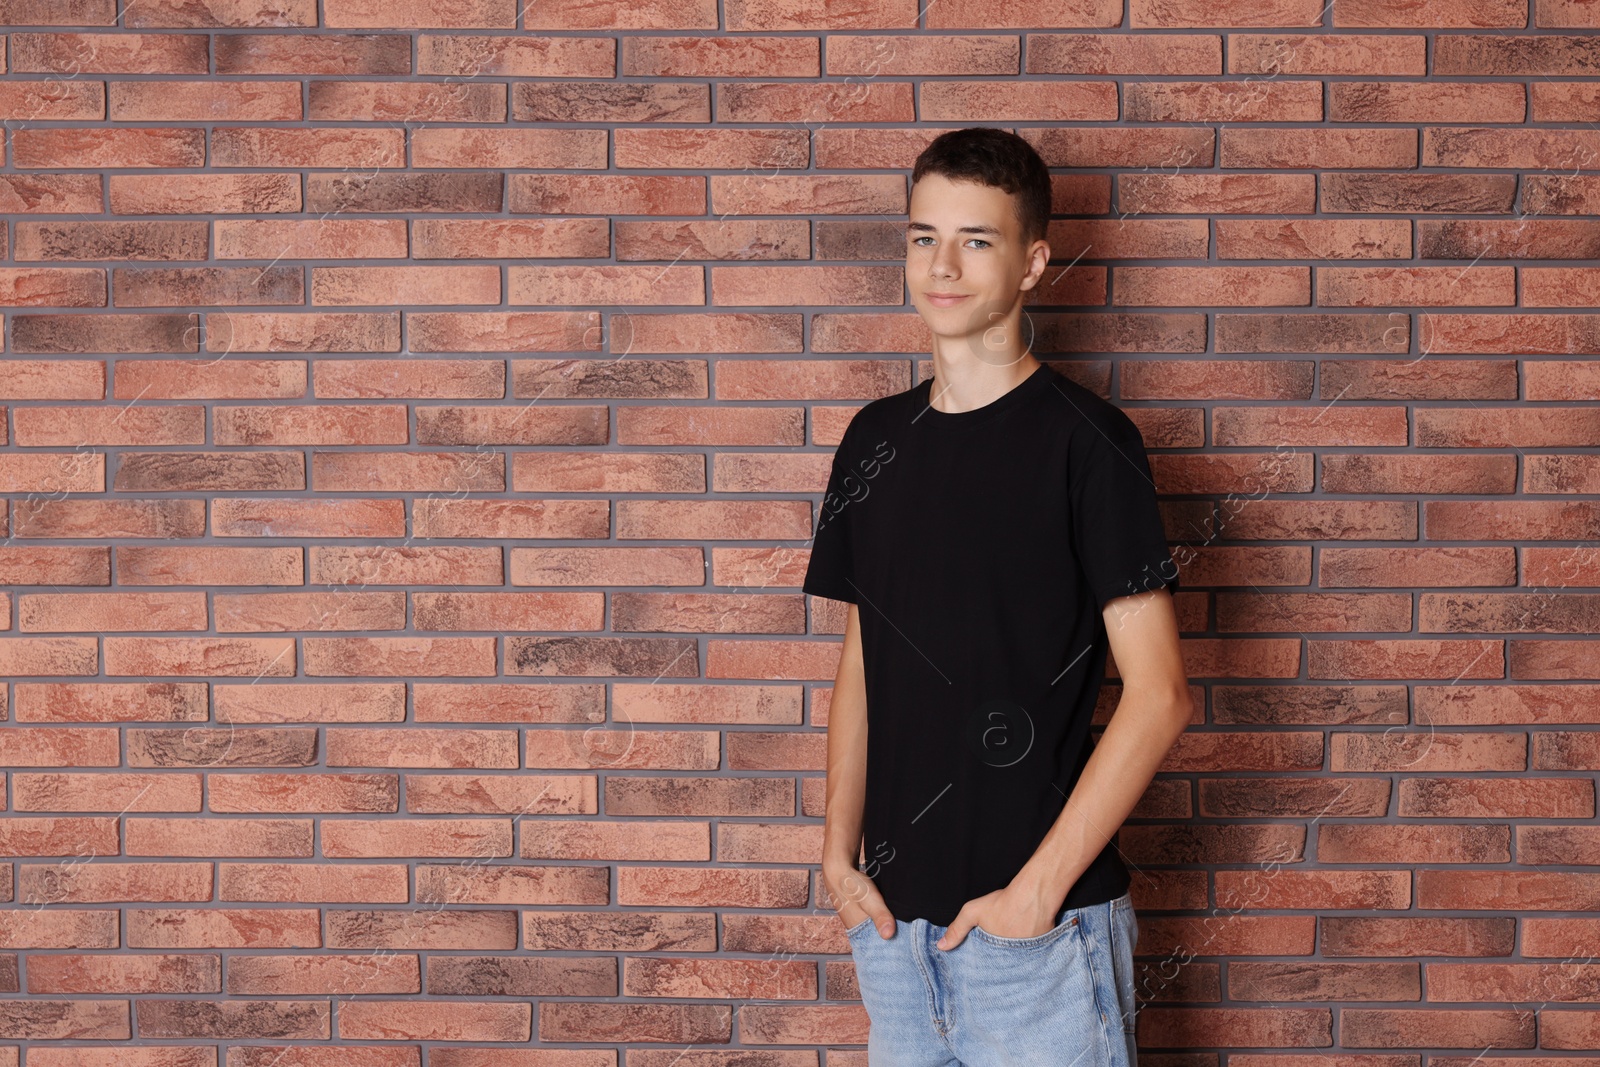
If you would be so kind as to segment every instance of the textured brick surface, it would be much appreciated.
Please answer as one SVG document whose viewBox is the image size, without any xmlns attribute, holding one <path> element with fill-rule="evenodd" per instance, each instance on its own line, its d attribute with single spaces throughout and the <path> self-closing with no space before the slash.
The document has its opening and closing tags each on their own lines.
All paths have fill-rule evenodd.
<svg viewBox="0 0 1600 1067">
<path fill-rule="evenodd" d="M 1600 590 L 1600 0 L 875 0 L 843 5 L 701 0 L 0 0 L 0 1067 L 865 1066 L 866 1022 L 841 927 L 818 877 L 829 691 L 844 612 L 798 591 L 832 450 L 855 409 L 925 378 L 929 337 L 905 299 L 902 262 L 908 167 L 938 131 L 981 123 L 1019 130 L 1054 168 L 1053 265 L 1029 309 L 1037 355 L 1127 410 L 1144 432 L 1175 558 L 1194 717 L 1120 836 L 1140 914 L 1140 1044 L 1149 1053 L 1377 1054 L 1390 1067 L 1430 1054 L 1566 1055 L 1596 1047 L 1595 981 Z"/>
</svg>

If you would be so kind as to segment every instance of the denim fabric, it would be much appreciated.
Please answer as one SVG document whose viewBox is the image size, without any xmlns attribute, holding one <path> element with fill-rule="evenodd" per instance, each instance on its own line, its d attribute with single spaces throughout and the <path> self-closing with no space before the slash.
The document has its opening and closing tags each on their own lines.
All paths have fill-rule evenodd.
<svg viewBox="0 0 1600 1067">
<path fill-rule="evenodd" d="M 1002 938 L 974 926 L 959 946 L 946 951 L 935 944 L 948 928 L 921 919 L 897 920 L 894 936 L 885 940 L 867 919 L 847 931 L 861 995 L 869 1017 L 868 1067 L 1136 1067 L 1133 953 L 1139 928 L 1128 893 L 1110 901 L 1060 912 L 1056 927 L 1030 938 Z"/>
</svg>

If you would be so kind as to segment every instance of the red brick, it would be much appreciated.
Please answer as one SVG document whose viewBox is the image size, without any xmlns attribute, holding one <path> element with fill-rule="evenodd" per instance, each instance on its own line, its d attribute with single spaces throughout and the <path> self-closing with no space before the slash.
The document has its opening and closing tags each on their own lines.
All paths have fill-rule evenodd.
<svg viewBox="0 0 1600 1067">
<path fill-rule="evenodd" d="M 1466 494 L 1511 493 L 1515 486 L 1515 464 L 1504 462 L 1512 457 L 1487 456 L 1461 457 L 1428 455 L 1402 456 L 1341 454 L 1323 457 L 1321 484 L 1324 491 L 1342 493 L 1461 493 Z"/>
<path fill-rule="evenodd" d="M 49 1046 L 37 1045 L 29 1050 L 29 1067 L 219 1067 L 218 1051 L 215 1047 L 158 1045 L 136 1047 L 124 1045 L 112 1048 L 89 1046 Z M 286 1061 L 281 1067 L 291 1067 Z"/>
<path fill-rule="evenodd" d="M 1231 82 L 1130 82 L 1125 85 L 1124 120 L 1140 122 L 1304 122 L 1321 120 L 1323 109 L 1322 84 L 1313 80 L 1275 81 L 1259 80 Z"/>
<path fill-rule="evenodd" d="M 1589 457 L 1546 456 L 1542 457 L 1530 457 L 1525 484 L 1529 492 L 1546 493 L 1564 493 L 1587 492 L 1589 487 L 1595 484 L 1595 464 L 1587 461 Z"/>
<path fill-rule="evenodd" d="M 122 32 L 92 33 L 22 33 L 10 35 L 10 70 L 15 73 L 105 74 L 206 74 L 208 38 L 202 34 L 141 34 Z"/>
<path fill-rule="evenodd" d="M 92 1040 L 128 1040 L 131 1036 L 128 1000 L 16 1000 L 8 999 L 0 1004 L 0 1030 L 7 1038 L 31 1041 Z"/>
<path fill-rule="evenodd" d="M 1600 72 L 1600 41 L 1586 36 L 1475 34 L 1451 34 L 1438 36 L 1435 46 L 1435 73 L 1441 75 L 1486 76 L 1490 75 L 1531 76 L 1592 76 Z"/>
<path fill-rule="evenodd" d="M 514 768 L 519 766 L 518 739 L 516 730 L 494 729 L 409 728 L 331 728 L 327 730 L 325 758 L 328 766 L 366 766 L 386 768 L 407 767 Z"/>
<path fill-rule="evenodd" d="M 1019 36 L 991 34 L 971 35 L 916 35 L 835 33 L 828 35 L 827 75 L 910 76 L 934 74 L 953 75 L 1014 75 L 1019 68 L 1021 48 Z M 820 50 L 812 39 L 773 38 L 759 41 L 764 52 L 772 49 L 776 42 L 785 42 L 795 48 L 797 40 L 806 40 L 812 50 Z M 704 70 L 706 64 L 701 53 L 712 38 L 696 39 L 696 50 L 690 54 Z M 641 46 L 657 38 L 624 38 L 624 48 Z M 800 131 L 802 146 L 809 140 Z"/>
<path fill-rule="evenodd" d="M 454 1041 L 463 1042 L 528 1042 L 531 1038 L 532 1003 L 498 1002 L 485 1003 L 369 1000 L 351 1000 L 340 1005 L 340 1034 L 355 1039 Z"/>
<path fill-rule="evenodd" d="M 1406 444 L 1407 424 L 1405 409 L 1396 407 L 1362 407 L 1351 405 L 1338 405 L 1330 407 L 1217 407 L 1213 413 L 1213 438 L 1218 445 L 1305 444 L 1332 444 L 1380 446 Z"/>
<path fill-rule="evenodd" d="M 356 167 L 369 166 L 372 159 L 399 158 L 403 153 L 403 141 L 396 130 L 292 129 L 249 127 L 218 128 L 212 143 L 212 162 L 217 165 L 235 167 L 255 166 Z M 341 220 L 330 220 L 329 229 L 337 231 Z M 244 226 L 252 225 L 249 221 L 240 220 Z"/>
<path fill-rule="evenodd" d="M 1118 176 L 1118 206 L 1123 214 L 1309 214 L 1315 210 L 1315 178 L 1310 175 L 1123 174 Z"/>
<path fill-rule="evenodd" d="M 1479 265 L 1466 269 L 1459 267 L 1327 267 L 1319 269 L 1317 277 L 1317 303 L 1321 306 L 1510 306 L 1516 302 L 1515 268 Z"/>
<path fill-rule="evenodd" d="M 129 908 L 127 914 L 127 946 L 133 948 L 173 949 L 216 948 L 307 948 L 321 946 L 320 915 L 316 909 L 271 908 L 263 909 L 205 907 L 201 908 Z"/>
<path fill-rule="evenodd" d="M 1118 118 L 1117 85 L 1111 82 L 1064 81 L 1014 82 L 932 80 L 922 83 L 919 101 L 919 116 L 926 121 L 957 122 L 1002 121 L 1016 119 L 1047 121 L 1109 121 Z"/>
<path fill-rule="evenodd" d="M 415 41 L 417 51 L 416 72 L 420 74 L 465 76 L 471 77 L 488 74 L 584 77 L 613 77 L 616 73 L 616 41 L 593 35 L 557 36 L 510 34 L 420 34 Z M 306 41 L 297 41 L 296 56 L 304 52 Z M 355 35 L 361 38 L 383 40 L 385 35 Z"/>
<path fill-rule="evenodd" d="M 499 9 L 494 4 L 475 4 L 462 9 L 460 13 L 433 13 L 428 5 L 405 1 L 382 9 L 362 0 L 333 0 L 325 6 L 328 26 L 418 27 L 452 28 L 512 26 L 511 12 Z M 316 25 L 314 8 L 309 15 L 309 24 Z"/>
<path fill-rule="evenodd" d="M 259 18 L 259 10 L 250 5 L 250 0 L 223 0 L 199 12 L 180 0 L 156 0 L 122 12 L 128 27 L 226 27 L 235 22 L 250 22 L 253 17 Z M 283 0 L 283 5 L 274 12 L 274 26 L 317 26 L 317 6 L 310 0 Z M 85 6 L 81 1 L 71 6 Z"/>
<path fill-rule="evenodd" d="M 130 168 L 149 167 L 191 168 L 205 166 L 204 132 L 196 129 L 160 129 L 106 130 L 103 136 L 88 144 L 84 143 L 77 129 L 66 128 L 18 129 L 14 132 L 15 163 L 18 168 L 30 169 L 97 166 Z M 206 258 L 202 255 L 182 258 Z M 119 258 L 113 256 L 83 258 Z"/>
<path fill-rule="evenodd" d="M 1053 0 L 1025 9 L 992 0 L 945 0 L 925 8 L 929 29 L 1014 28 L 1039 29 L 1118 26 L 1122 21 L 1122 8 L 1118 0 Z M 902 17 L 916 19 L 917 9 L 907 7 Z M 816 27 L 815 21 L 806 23 L 808 27 Z M 836 16 L 829 12 L 830 20 Z"/>
<path fill-rule="evenodd" d="M 1499 353 L 1571 355 L 1600 353 L 1600 315 L 1574 314 L 1431 314 L 1420 315 L 1418 322 L 1419 341 L 1423 351 L 1443 353 Z"/>
<path fill-rule="evenodd" d="M 150 80 L 146 81 L 113 81 L 108 84 L 106 117 L 113 121 L 296 121 L 307 117 L 302 110 L 299 84 L 285 81 L 226 82 L 213 80 L 192 81 Z"/>
<path fill-rule="evenodd" d="M 1252 128 L 1223 130 L 1221 144 L 1221 166 L 1225 168 L 1300 168 L 1309 169 L 1415 167 L 1418 160 L 1417 136 L 1414 131 L 1401 129 L 1311 129 Z"/>
<path fill-rule="evenodd" d="M 97 120 L 103 118 L 106 105 L 106 82 L 86 78 L 71 80 L 59 79 L 30 79 L 13 81 L 0 90 L 0 106 L 4 106 L 7 114 L 50 121 Z"/>
<path fill-rule="evenodd" d="M 27 991 L 31 994 L 103 994 L 114 993 L 147 994 L 217 993 L 221 991 L 221 959 L 215 955 L 132 955 L 120 957 L 82 954 L 49 954 L 30 960 Z"/>
<path fill-rule="evenodd" d="M 910 122 L 916 118 L 911 83 L 879 81 L 866 84 L 843 82 L 792 83 L 755 81 L 729 83 L 718 94 L 714 116 L 702 113 L 701 100 L 697 95 L 694 108 L 680 107 L 671 110 L 657 103 L 646 111 L 631 106 L 639 92 L 632 86 L 617 86 L 631 91 L 618 97 L 627 110 L 600 110 L 592 102 L 605 100 L 591 84 L 566 87 L 570 92 L 559 98 L 551 96 L 547 106 L 513 110 L 517 121 L 572 121 L 573 113 L 593 115 L 586 121 L 639 121 L 647 115 L 674 121 L 731 123 Z M 523 83 L 527 91 L 545 93 L 544 83 Z"/>
<path fill-rule="evenodd" d="M 0 370 L 0 384 L 8 397 L 19 399 L 92 400 L 104 397 L 106 385 L 106 364 L 97 361 L 63 360 L 50 361 L 19 359 L 12 358 Z M 19 242 L 23 233 L 19 227 Z"/>
<path fill-rule="evenodd" d="M 119 945 L 119 919 L 117 911 L 100 909 L 89 910 L 47 907 L 57 901 L 51 897 L 32 899 L 26 897 L 18 903 L 31 906 L 0 911 L 0 949 L 116 949 Z"/>
<path fill-rule="evenodd" d="M 1479 168 L 1535 167 L 1567 170 L 1590 165 L 1600 157 L 1600 130 L 1525 130 L 1442 127 L 1423 130 L 1422 165 L 1433 167 Z"/>
<path fill-rule="evenodd" d="M 1330 87 L 1328 110 L 1330 122 L 1438 122 L 1521 123 L 1527 116 L 1526 90 L 1521 84 L 1500 82 L 1466 83 L 1334 82 Z"/>
<path fill-rule="evenodd" d="M 1516 192 L 1516 175 L 1477 175 L 1361 173 L 1326 174 L 1321 181 L 1322 210 L 1335 213 L 1358 212 L 1398 213 L 1510 213 Z"/>
<path fill-rule="evenodd" d="M 1116 303 L 1121 306 L 1215 306 L 1302 305 L 1310 303 L 1310 269 L 1305 267 L 1120 267 L 1115 269 Z"/>
<path fill-rule="evenodd" d="M 300 185 L 295 175 L 283 173 L 255 173 L 246 175 L 208 174 L 187 175 L 181 183 L 174 183 L 169 176 L 113 175 L 109 181 L 109 203 L 113 212 L 119 214 L 230 213 L 294 212 L 302 209 Z"/>
<path fill-rule="evenodd" d="M 331 1035 L 331 1003 L 325 999 L 309 1001 L 227 1001 L 184 999 L 144 999 L 134 1002 L 140 1036 L 188 1039 L 247 1039 L 267 1036 L 299 1040 L 327 1040 Z"/>
<path fill-rule="evenodd" d="M 227 992 L 230 996 L 292 996 L 321 995 L 348 996 L 376 994 L 417 994 L 421 992 L 419 956 L 414 953 L 297 956 L 280 954 L 250 955 L 236 953 L 229 956 Z"/>
<path fill-rule="evenodd" d="M 1411 253 L 1411 223 L 1407 220 L 1371 219 L 1306 219 L 1284 220 L 1220 219 L 1215 221 L 1217 255 L 1219 259 L 1406 259 Z"/>
<path fill-rule="evenodd" d="M 1589 267 L 1524 267 L 1522 271 L 1522 306 L 1531 308 L 1542 307 L 1566 307 L 1591 308 L 1600 303 L 1600 269 Z"/>
<path fill-rule="evenodd" d="M 1438 27 L 1451 28 L 1522 27 L 1527 25 L 1529 0 L 1451 0 L 1420 5 L 1402 0 L 1340 0 L 1334 7 L 1334 25 L 1340 27 Z"/>
<path fill-rule="evenodd" d="M 36 727 L 11 727 L 0 731 L 0 765 L 35 767 L 117 766 L 120 761 L 118 730 L 108 727 L 82 727 L 40 726 Z"/>
<path fill-rule="evenodd" d="M 1198 219 L 1128 219 L 1118 220 L 1052 220 L 1047 236 L 1053 251 L 1053 258 L 1071 260 L 1081 254 L 1087 260 L 1156 258 L 1163 259 L 1202 259 L 1206 257 L 1209 233 L 1206 221 Z"/>
<path fill-rule="evenodd" d="M 673 6 L 650 4 L 635 8 L 622 4 L 556 4 L 539 12 L 520 12 L 527 28 L 563 30 L 604 28 L 697 29 L 716 28 L 716 7 L 710 0 L 693 0 L 693 2 Z M 461 19 L 461 24 L 468 25 L 482 24 Z M 422 10 L 427 11 L 427 5 L 418 5 Z M 749 29 L 763 28 L 750 24 Z M 766 28 L 779 28 L 775 25 Z"/>
<path fill-rule="evenodd" d="M 1402 314 L 1379 315 L 1352 313 L 1328 314 L 1309 313 L 1293 314 L 1237 314 L 1219 313 L 1216 317 L 1216 350 L 1220 352 L 1275 352 L 1347 353 L 1406 352 L 1410 337 L 1409 316 Z"/>
<path fill-rule="evenodd" d="M 1506 400 L 1515 399 L 1518 392 L 1517 363 L 1504 359 L 1419 361 L 1398 359 L 1394 360 L 1323 360 L 1320 377 L 1321 392 L 1324 397 L 1347 399 L 1483 399 Z"/>
<path fill-rule="evenodd" d="M 1222 397 L 1238 399 L 1306 399 L 1310 397 L 1315 363 L 1308 361 L 1243 360 L 1187 361 L 1140 360 L 1127 362 L 1122 367 L 1121 397 L 1125 399 L 1195 399 L 1205 397 Z M 1179 457 L 1159 456 L 1157 460 L 1170 460 Z"/>
<path fill-rule="evenodd" d="M 807 267 L 744 266 L 711 269 L 711 302 L 720 306 L 769 305 L 779 298 L 798 306 L 837 305 L 898 305 L 903 299 L 903 268 L 833 266 L 821 270 Z M 658 267 L 639 267 L 639 271 L 663 272 Z M 693 287 L 697 297 L 704 287 L 698 280 Z M 641 273 L 641 285 L 649 285 L 648 277 Z M 623 299 L 609 299 L 608 303 L 628 302 Z"/>
<path fill-rule="evenodd" d="M 819 210 L 827 214 L 874 214 L 903 213 L 906 207 L 905 183 L 874 175 L 775 176 L 758 177 L 742 175 L 714 175 L 711 184 L 711 210 L 718 215 L 737 214 L 780 214 Z M 621 213 L 646 213 L 636 208 Z M 704 212 L 704 205 L 692 213 Z"/>
<path fill-rule="evenodd" d="M 218 900 L 239 901 L 369 903 L 405 903 L 408 899 L 406 867 L 398 864 L 316 864 L 293 861 L 284 863 L 222 862 L 218 864 Z"/>
<path fill-rule="evenodd" d="M 1176 75 L 1214 75 L 1222 73 L 1221 36 L 1194 34 L 1061 34 L 1035 33 L 1028 36 L 1027 74 Z M 836 38 L 830 41 L 830 57 L 839 44 Z M 947 71 L 922 71 L 916 73 L 952 73 Z"/>
<path fill-rule="evenodd" d="M 1592 538 L 1600 520 L 1591 507 L 1558 501 L 1510 501 L 1491 504 L 1463 501 L 1429 501 L 1425 507 L 1425 531 L 1429 539 L 1517 540 L 1522 539 L 1582 540 Z M 1476 439 L 1487 435 L 1462 432 L 1463 427 L 1453 427 L 1457 432 L 1447 436 L 1433 424 L 1429 429 L 1430 440 Z M 1503 425 L 1492 439 L 1524 441 L 1517 435 L 1505 432 Z M 1560 434 L 1544 434 L 1539 437 L 1562 443 Z M 1566 420 L 1569 427 L 1575 420 Z"/>
<path fill-rule="evenodd" d="M 131 811 L 199 811 L 201 806 L 201 774 L 170 773 L 12 773 L 12 807 L 18 811 L 103 811 L 121 814 Z"/>
<path fill-rule="evenodd" d="M 1535 407 L 1521 421 L 1511 418 L 1512 408 L 1475 406 L 1469 409 L 1441 407 L 1419 409 L 1415 415 L 1417 444 L 1422 447 L 1497 447 L 1581 445 L 1600 419 L 1600 408 L 1593 415 L 1588 408 Z"/>
<path fill-rule="evenodd" d="M 1427 39 L 1420 35 L 1309 35 L 1272 33 L 1268 34 L 1230 34 L 1228 40 L 1228 73 L 1253 76 L 1314 75 L 1420 76 L 1426 73 Z"/>
<path fill-rule="evenodd" d="M 25 268 L 0 268 L 0 282 L 4 283 L 7 293 L 6 304 L 13 306 L 40 306 L 51 305 L 61 307 L 86 308 L 107 306 L 106 271 L 96 268 L 52 267 L 29 267 Z M 19 408 L 13 414 L 19 413 L 31 409 Z"/>
<path fill-rule="evenodd" d="M 803 168 L 807 160 L 807 141 L 802 131 L 729 129 L 723 130 L 664 129 L 636 128 L 617 131 L 617 165 L 622 168 L 685 167 L 714 162 L 722 168 L 766 168 L 787 167 Z M 528 163 L 543 165 L 562 150 L 553 144 Z M 596 167 L 604 167 L 606 142 L 603 136 L 592 148 L 597 156 Z M 437 145 L 442 161 L 463 146 L 442 144 Z M 474 143 L 472 147 L 480 153 L 498 145 Z M 602 256 L 604 232 L 597 231 L 602 241 Z"/>
<path fill-rule="evenodd" d="M 127 854 L 167 856 L 289 856 L 306 857 L 311 855 L 312 824 L 310 820 L 270 819 L 164 819 L 131 817 L 126 820 Z"/>
<path fill-rule="evenodd" d="M 1507 585 L 1515 581 L 1515 550 L 1508 548 L 1451 547 L 1399 549 L 1383 548 L 1329 548 L 1320 553 L 1320 566 L 1317 585 L 1324 587 L 1345 587 Z"/>
<path fill-rule="evenodd" d="M 1131 0 L 1129 24 L 1135 27 L 1256 26 L 1307 26 L 1320 24 L 1324 8 L 1319 0 L 1197 0 Z"/>
<path fill-rule="evenodd" d="M 1596 10 L 1591 0 L 1534 0 L 1534 25 L 1540 28 L 1600 28 L 1600 11 Z"/>
<path fill-rule="evenodd" d="M 1211 129 L 1195 127 L 1045 127 L 1023 130 L 1025 136 L 1051 167 L 1145 167 L 1168 170 L 1186 167 L 1210 167 L 1214 161 L 1216 133 Z"/>
<path fill-rule="evenodd" d="M 306 210 L 325 214 L 342 211 L 370 211 L 393 210 L 397 207 L 421 211 L 497 211 L 503 207 L 505 182 L 500 174 L 446 174 L 442 173 L 396 174 L 377 172 L 358 183 L 338 181 L 338 175 L 313 173 L 306 178 Z"/>
<path fill-rule="evenodd" d="M 215 812 L 327 812 L 398 811 L 398 775 L 380 774 L 231 773 L 211 776 L 209 783 L 209 807 Z"/>
<path fill-rule="evenodd" d="M 1538 122 L 1559 122 L 1592 123 L 1600 112 L 1600 92 L 1594 84 L 1579 82 L 1557 82 L 1537 80 L 1532 88 L 1531 101 L 1531 120 Z M 1593 166 L 1591 157 L 1584 161 L 1585 166 Z"/>
<path fill-rule="evenodd" d="M 1550 174 L 1528 174 L 1524 179 L 1523 194 L 1523 213 L 1534 216 L 1555 215 L 1600 215 L 1600 175 Z"/>
<path fill-rule="evenodd" d="M 1307 642 L 1307 674 L 1308 678 L 1369 679 L 1415 678 L 1424 679 L 1500 678 L 1504 676 L 1504 653 L 1502 640 L 1460 640 L 1397 639 L 1314 640 Z"/>
<path fill-rule="evenodd" d="M 211 862 L 123 861 L 103 855 L 90 864 L 75 858 L 62 863 L 30 863 L 22 866 L 18 877 L 20 899 L 42 904 L 206 901 L 212 898 L 212 866 Z"/>
<path fill-rule="evenodd" d="M 206 228 L 204 222 L 140 222 L 126 221 L 102 222 L 18 222 L 16 229 L 16 259 L 206 259 Z"/>
<path fill-rule="evenodd" d="M 1240 453 L 1213 461 L 1191 455 L 1153 456 L 1152 469 L 1164 492 L 1202 493 L 1263 492 L 1304 493 L 1314 489 L 1313 466 L 1309 455 L 1290 456 L 1282 462 Z"/>
<path fill-rule="evenodd" d="M 1526 398 L 1530 400 L 1583 400 L 1595 387 L 1594 376 L 1600 367 L 1591 361 L 1542 360 L 1526 363 Z M 1582 462 L 1581 457 L 1545 457 L 1540 462 Z"/>
<path fill-rule="evenodd" d="M 231 75 L 316 73 L 334 75 L 404 75 L 411 72 L 410 50 L 404 37 L 397 35 L 320 34 L 309 38 L 291 33 L 277 34 L 266 33 L 240 34 L 218 33 L 214 37 L 217 53 L 217 72 Z"/>
</svg>

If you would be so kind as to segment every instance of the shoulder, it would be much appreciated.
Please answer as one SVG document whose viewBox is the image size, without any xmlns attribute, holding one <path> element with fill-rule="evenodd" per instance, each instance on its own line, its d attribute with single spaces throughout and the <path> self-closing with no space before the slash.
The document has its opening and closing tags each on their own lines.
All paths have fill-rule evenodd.
<svg viewBox="0 0 1600 1067">
<path fill-rule="evenodd" d="M 916 412 L 916 402 L 923 389 L 923 384 L 919 383 L 905 390 L 873 399 L 860 407 L 846 426 L 841 439 L 840 449 L 850 445 L 870 450 L 875 443 L 883 439 L 897 427 L 907 425 Z"/>
<path fill-rule="evenodd" d="M 1142 436 L 1133 420 L 1121 409 L 1074 380 L 1055 372 L 1050 391 L 1055 407 L 1074 443 L 1082 442 L 1084 447 L 1107 441 L 1119 444 L 1143 445 Z"/>
</svg>

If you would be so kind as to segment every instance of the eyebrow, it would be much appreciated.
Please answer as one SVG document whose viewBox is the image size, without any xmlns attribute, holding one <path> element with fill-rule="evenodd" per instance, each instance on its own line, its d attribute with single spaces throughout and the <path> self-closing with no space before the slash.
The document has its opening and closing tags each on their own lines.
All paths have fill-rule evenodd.
<svg viewBox="0 0 1600 1067">
<path fill-rule="evenodd" d="M 995 227 L 984 225 L 969 225 L 960 227 L 955 232 L 998 236 L 1003 236 L 1002 232 Z M 936 227 L 930 224 L 912 221 L 907 224 L 906 228 L 907 232 L 916 231 L 936 232 Z"/>
</svg>

